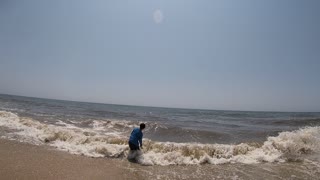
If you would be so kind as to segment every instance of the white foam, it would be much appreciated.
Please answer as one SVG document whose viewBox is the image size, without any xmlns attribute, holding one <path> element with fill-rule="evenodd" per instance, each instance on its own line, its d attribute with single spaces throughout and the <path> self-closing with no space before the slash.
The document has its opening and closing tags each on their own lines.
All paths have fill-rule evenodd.
<svg viewBox="0 0 320 180">
<path fill-rule="evenodd" d="M 47 142 L 50 146 L 53 146 L 61 150 L 67 151 L 74 154 L 82 154 L 87 156 L 96 157 L 101 157 L 105 156 L 112 157 L 118 157 L 122 155 L 127 148 L 123 139 L 115 134 L 107 136 L 102 136 L 96 133 L 90 129 L 82 128 L 78 128 L 74 126 L 69 125 L 61 126 L 57 126 L 45 124 L 39 122 L 31 119 L 25 118 L 20 118 L 16 115 L 12 113 L 0 111 L 0 126 L 4 126 L 11 129 L 20 131 L 16 132 L 12 132 L 11 134 L 18 135 L 20 140 L 37 144 L 43 144 Z M 64 123 L 58 123 L 61 124 L 66 124 Z"/>
<path fill-rule="evenodd" d="M 55 123 L 55 124 L 59 125 L 64 126 L 67 128 L 73 129 L 71 128 L 77 128 L 77 127 L 71 124 L 69 124 L 60 120 Z"/>
<path fill-rule="evenodd" d="M 221 144 L 206 144 L 184 143 L 160 142 L 156 142 L 146 139 L 144 141 L 144 145 L 143 154 L 133 155 L 129 153 L 129 149 L 127 143 L 129 132 L 125 133 L 125 131 L 118 133 L 122 129 L 132 128 L 135 124 L 129 121 L 115 122 L 94 121 L 91 128 L 82 128 L 63 122 L 58 122 L 60 126 L 46 124 L 27 118 L 22 118 L 10 112 L 0 111 L 0 125 L 10 129 L 15 130 L 6 136 L 12 138 L 22 141 L 38 144 L 47 144 L 60 150 L 67 151 L 73 154 L 79 154 L 92 157 L 134 157 L 137 162 L 144 165 L 170 165 L 209 164 L 241 163 L 250 164 L 265 162 L 284 162 L 295 157 L 301 157 L 307 155 L 320 154 L 320 127 L 307 127 L 291 132 L 283 132 L 275 137 L 270 137 L 261 145 L 257 145 L 242 143 L 237 145 Z"/>
<path fill-rule="evenodd" d="M 102 121 L 100 120 L 94 120 L 92 123 L 92 128 L 97 131 L 106 131 L 107 129 L 108 133 L 110 131 L 119 132 L 123 132 L 127 130 L 131 130 L 133 127 L 137 127 L 138 125 L 138 123 L 124 120 L 120 121 L 109 120 L 107 119 Z"/>
</svg>

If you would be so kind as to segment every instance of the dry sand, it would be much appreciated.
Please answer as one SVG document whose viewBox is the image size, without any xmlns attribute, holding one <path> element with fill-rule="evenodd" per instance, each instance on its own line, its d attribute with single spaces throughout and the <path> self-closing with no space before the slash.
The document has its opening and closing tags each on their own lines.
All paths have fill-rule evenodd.
<svg viewBox="0 0 320 180">
<path fill-rule="evenodd" d="M 43 146 L 39 146 L 7 140 L 0 139 L 0 179 L 54 179 L 122 179 L 145 179 L 135 172 L 128 170 L 128 162 L 122 161 L 117 159 L 103 158 L 92 158 L 81 156 L 68 154 L 67 152 L 57 151 L 52 148 Z"/>
</svg>

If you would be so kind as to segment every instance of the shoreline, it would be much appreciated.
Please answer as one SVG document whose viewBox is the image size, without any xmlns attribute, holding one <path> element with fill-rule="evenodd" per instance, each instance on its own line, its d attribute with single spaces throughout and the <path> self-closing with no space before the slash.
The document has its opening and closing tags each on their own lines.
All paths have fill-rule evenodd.
<svg viewBox="0 0 320 180">
<path fill-rule="evenodd" d="M 121 179 L 146 179 L 135 172 L 130 170 L 128 167 L 128 163 L 118 159 L 104 158 L 93 158 L 82 156 L 69 154 L 69 153 L 57 150 L 53 148 L 45 146 L 39 146 L 16 141 L 3 139 L 0 139 L 0 177 L 3 179 L 73 179 L 110 179 L 114 180 Z"/>
<path fill-rule="evenodd" d="M 320 176 L 319 165 L 306 162 L 272 163 L 248 164 L 229 164 L 213 165 L 205 164 L 201 165 L 161 166 L 142 166 L 139 164 L 128 162 L 127 159 L 101 158 L 94 158 L 78 155 L 74 155 L 64 151 L 61 151 L 49 146 L 39 146 L 17 141 L 4 139 L 0 139 L 0 175 L 1 179 L 16 180 L 25 179 L 40 180 L 44 179 L 48 180 L 63 179 L 73 180 L 92 179 L 98 180 L 102 179 L 119 180 L 124 180 L 128 179 L 133 180 L 156 179 L 201 179 L 205 180 L 220 179 L 255 179 L 259 178 L 266 179 L 315 179 Z"/>
</svg>

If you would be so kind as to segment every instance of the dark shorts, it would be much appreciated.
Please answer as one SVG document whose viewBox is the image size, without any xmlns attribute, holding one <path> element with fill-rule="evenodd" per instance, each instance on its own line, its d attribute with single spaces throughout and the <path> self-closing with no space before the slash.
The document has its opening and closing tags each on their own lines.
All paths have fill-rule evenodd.
<svg viewBox="0 0 320 180">
<path fill-rule="evenodd" d="M 130 150 L 140 150 L 139 146 L 136 145 L 130 142 L 129 143 Z"/>
</svg>

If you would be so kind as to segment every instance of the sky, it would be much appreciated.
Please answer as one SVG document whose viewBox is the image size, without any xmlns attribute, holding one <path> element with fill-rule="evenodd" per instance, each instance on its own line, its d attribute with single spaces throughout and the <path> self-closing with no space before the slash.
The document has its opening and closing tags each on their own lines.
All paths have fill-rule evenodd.
<svg viewBox="0 0 320 180">
<path fill-rule="evenodd" d="M 27 1 L 9 0 L 0 0 L 0 94 L 8 94 L 57 99 L 116 104 L 224 110 L 279 111 L 320 111 L 320 1 L 316 0 L 240 0 L 94 0 L 90 1 L 74 0 L 31 0 Z"/>
</svg>

